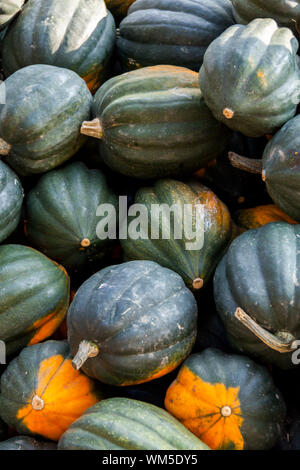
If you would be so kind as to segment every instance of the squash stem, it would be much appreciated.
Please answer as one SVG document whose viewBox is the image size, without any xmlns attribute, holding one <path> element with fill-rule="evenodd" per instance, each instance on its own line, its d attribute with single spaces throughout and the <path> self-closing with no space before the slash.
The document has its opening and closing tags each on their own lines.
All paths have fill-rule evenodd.
<svg viewBox="0 0 300 470">
<path fill-rule="evenodd" d="M 0 137 L 0 155 L 6 156 L 10 153 L 11 147 L 11 145 L 6 142 L 2 139 Z"/>
<path fill-rule="evenodd" d="M 193 289 L 197 290 L 202 288 L 203 286 L 203 280 L 200 278 L 195 278 L 193 281 L 192 286 L 193 284 Z"/>
<path fill-rule="evenodd" d="M 87 135 L 101 140 L 103 135 L 103 130 L 99 118 L 95 118 L 94 120 L 90 121 L 84 121 L 81 126 L 81 134 Z"/>
<path fill-rule="evenodd" d="M 295 344 L 295 339 L 290 333 L 284 332 L 279 332 L 276 336 L 262 327 L 255 322 L 245 311 L 238 307 L 235 312 L 235 317 L 254 334 L 270 348 L 277 351 L 281 353 L 286 353 L 294 351 L 297 347 Z"/>
<path fill-rule="evenodd" d="M 79 345 L 78 351 L 73 359 L 72 364 L 73 368 L 77 370 L 81 368 L 88 358 L 96 357 L 99 354 L 99 350 L 98 346 L 94 343 L 90 341 L 86 340 L 82 340 Z"/>
<path fill-rule="evenodd" d="M 263 170 L 262 160 L 260 159 L 253 159 L 241 156 L 233 152 L 229 152 L 228 155 L 230 162 L 232 166 L 241 170 L 256 174 L 261 174 Z"/>
</svg>

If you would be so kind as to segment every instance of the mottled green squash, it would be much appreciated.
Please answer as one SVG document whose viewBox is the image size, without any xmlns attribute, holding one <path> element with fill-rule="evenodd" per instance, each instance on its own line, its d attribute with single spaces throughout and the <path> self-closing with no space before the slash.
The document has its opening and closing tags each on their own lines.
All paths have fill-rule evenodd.
<svg viewBox="0 0 300 470">
<path fill-rule="evenodd" d="M 2 54 L 3 66 L 6 77 L 24 67 L 35 64 L 47 64 L 72 70 L 82 77 L 86 82 L 91 92 L 95 92 L 106 78 L 109 61 L 113 51 L 115 39 L 115 24 L 111 13 L 107 11 L 104 0 L 30 0 L 24 6 L 22 13 L 10 27 L 3 42 Z"/>
<path fill-rule="evenodd" d="M 40 451 L 45 450 L 49 451 L 58 449 L 55 443 L 51 442 L 40 441 L 31 437 L 25 436 L 16 436 L 0 443 L 0 451 L 19 451 L 17 450 L 23 451 L 29 450 L 31 451 L 36 450 Z"/>
<path fill-rule="evenodd" d="M 281 393 L 275 386 L 271 375 L 266 368 L 257 364 L 245 356 L 227 355 L 217 349 L 210 348 L 199 354 L 193 354 L 184 362 L 176 378 L 167 391 L 165 401 L 166 409 L 213 450 L 264 450 L 271 449 L 278 441 L 285 417 L 286 407 Z"/>
<path fill-rule="evenodd" d="M 26 0 L 0 0 L 0 31 L 1 31 L 6 28 L 21 11 L 24 4 Z"/>
<path fill-rule="evenodd" d="M 85 143 L 85 138 L 80 133 L 80 127 L 83 120 L 89 118 L 92 100 L 92 96 L 83 80 L 76 74 L 69 70 L 48 65 L 32 65 L 16 72 L 4 82 L 6 97 L 6 103 L 0 106 L 0 146 L 1 154 L 8 154 L 7 161 L 17 172 L 23 175 L 46 172 L 61 164 L 72 156 Z"/>
<path fill-rule="evenodd" d="M 140 189 L 136 194 L 135 203 L 143 205 L 147 210 L 146 220 L 149 228 L 148 233 L 142 233 L 140 239 L 133 239 L 129 233 L 126 239 L 121 241 L 126 259 L 146 259 L 154 261 L 161 265 L 173 270 L 182 276 L 188 287 L 198 290 L 208 281 L 216 266 L 230 243 L 233 236 L 233 226 L 228 209 L 217 197 L 214 193 L 200 183 L 191 181 L 186 184 L 178 181 L 166 179 L 157 181 L 154 186 Z M 156 239 L 150 234 L 154 227 L 158 227 L 158 234 Z M 188 204 L 190 205 L 190 219 L 186 218 L 184 214 Z M 153 204 L 161 206 L 161 212 L 152 211 Z M 196 211 L 199 211 L 199 229 L 196 228 Z M 188 225 L 191 219 L 193 232 L 189 234 Z M 177 207 L 170 218 L 170 208 L 174 207 Z M 129 229 L 134 217 L 129 217 L 128 224 Z M 170 235 L 165 231 L 169 225 L 170 220 Z M 167 205 L 164 209 L 163 205 Z"/>
<path fill-rule="evenodd" d="M 20 181 L 16 174 L 6 165 L 0 161 L 0 242 L 6 239 L 16 228 L 20 219 L 24 194 L 22 186 Z"/>
<path fill-rule="evenodd" d="M 285 369 L 297 366 L 297 351 L 299 347 L 295 341 L 300 341 L 300 226 L 279 222 L 266 224 L 260 228 L 247 231 L 234 240 L 226 254 L 217 268 L 214 281 L 214 295 L 218 312 L 224 322 L 231 345 L 241 352 L 258 358 L 267 363 L 272 363 Z M 296 358 L 292 355 L 296 351 Z"/>
<path fill-rule="evenodd" d="M 289 28 L 279 28 L 273 19 L 255 19 L 248 26 L 236 25 L 229 28 L 210 45 L 206 52 L 199 76 L 201 89 L 206 103 L 216 118 L 232 129 L 239 131 L 247 136 L 258 137 L 276 130 L 295 115 L 297 106 L 300 100 L 300 77 L 299 58 L 297 54 L 298 42 Z"/>
<path fill-rule="evenodd" d="M 197 306 L 194 296 L 186 287 L 181 277 L 172 271 L 150 261 L 134 261 L 118 265 L 107 267 L 92 276 L 80 286 L 69 309 L 67 318 L 68 330 L 68 339 L 71 351 L 74 356 L 73 364 L 76 369 L 81 367 L 84 373 L 105 383 L 120 386 L 131 385 L 148 381 L 163 376 L 177 367 L 191 351 L 196 337 Z"/>
<path fill-rule="evenodd" d="M 94 98 L 93 109 L 94 121 L 83 123 L 82 133 L 102 139 L 99 148 L 101 159 L 113 170 L 124 175 L 139 178 L 150 178 L 184 174 L 200 168 L 225 149 L 230 133 L 226 127 L 215 120 L 204 102 L 199 86 L 196 73 L 184 68 L 164 65 L 137 70 L 110 79 L 98 90 Z"/>
<path fill-rule="evenodd" d="M 297 29 L 300 23 L 300 4 L 298 0 L 235 0 L 231 0 L 233 5 L 234 15 L 237 23 L 246 24 L 256 18 L 273 18 L 280 26 L 289 27 L 296 33 L 298 33 Z"/>
<path fill-rule="evenodd" d="M 37 343 L 50 336 L 58 327 L 65 317 L 69 303 L 69 278 L 63 267 L 58 265 L 42 254 L 31 248 L 19 245 L 0 245 L 0 252 L 0 339 L 5 342 L 8 355 L 19 350 L 24 346 Z"/>
<path fill-rule="evenodd" d="M 117 51 L 125 71 L 147 66 L 166 64 L 181 66 L 198 71 L 202 63 L 204 54 L 209 44 L 228 28 L 235 23 L 233 16 L 232 6 L 230 0 L 136 0 L 129 10 L 125 19 L 121 22 L 117 42 Z"/>
<path fill-rule="evenodd" d="M 26 203 L 27 211 L 27 220 L 26 229 L 30 242 L 49 257 L 58 261 L 66 267 L 75 270 L 80 270 L 103 258 L 111 243 L 110 239 L 102 240 L 97 236 L 97 225 L 101 219 L 97 213 L 98 206 L 102 204 L 112 204 L 115 208 L 115 215 L 118 216 L 118 203 L 117 196 L 108 186 L 104 174 L 99 170 L 90 170 L 82 162 L 76 162 L 68 165 L 62 169 L 52 171 L 42 176 L 38 183 L 28 195 Z M 112 225 L 116 219 L 112 216 Z"/>
<path fill-rule="evenodd" d="M 167 412 L 161 408 L 135 400 L 123 398 L 111 398 L 95 405 L 88 410 L 76 421 L 70 427 L 61 438 L 58 446 L 59 450 L 210 450 L 207 446 L 197 438 Z"/>
</svg>

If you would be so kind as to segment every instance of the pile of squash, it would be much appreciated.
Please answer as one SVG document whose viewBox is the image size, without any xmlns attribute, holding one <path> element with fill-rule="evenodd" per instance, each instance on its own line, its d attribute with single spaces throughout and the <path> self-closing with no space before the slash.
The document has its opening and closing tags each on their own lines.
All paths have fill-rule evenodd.
<svg viewBox="0 0 300 470">
<path fill-rule="evenodd" d="M 261 450 L 300 449 L 300 113 L 300 51 L 300 0 L 106 0 L 1 0 L 0 9 L 1 84 L 0 95 L 0 450 Z M 145 236 L 140 226 L 137 237 L 130 237 L 133 203 L 150 210 L 153 205 L 193 207 L 193 225 L 198 204 L 202 206 L 203 238 L 201 248 L 188 249 L 189 236 L 179 239 L 173 228 L 166 237 Z M 117 224 L 121 203 L 124 199 L 129 221 Z M 161 235 L 165 227 L 164 215 L 157 211 L 155 221 Z M 100 215 L 105 221 L 110 237 L 99 236 Z M 98 208 L 110 206 L 113 213 L 100 213 Z"/>
</svg>

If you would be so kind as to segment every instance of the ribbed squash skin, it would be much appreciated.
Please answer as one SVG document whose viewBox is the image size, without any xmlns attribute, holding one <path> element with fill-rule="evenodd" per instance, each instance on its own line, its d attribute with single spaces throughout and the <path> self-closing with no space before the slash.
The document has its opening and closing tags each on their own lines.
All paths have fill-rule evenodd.
<svg viewBox="0 0 300 470">
<path fill-rule="evenodd" d="M 108 62 L 112 54 L 115 40 L 115 24 L 111 13 L 107 11 L 104 0 L 49 0 L 45 1 L 31 0 L 25 4 L 22 13 L 10 27 L 3 44 L 2 55 L 4 72 L 7 77 L 21 68 L 35 64 L 47 64 L 72 70 L 83 78 L 92 92 L 96 91 L 100 84 L 104 81 Z"/>
<path fill-rule="evenodd" d="M 292 218 L 300 222 L 300 155 L 299 151 L 300 139 L 300 116 L 296 116 L 282 127 L 270 141 L 266 147 L 263 156 L 263 165 L 264 177 L 269 194 L 277 206 Z"/>
<path fill-rule="evenodd" d="M 42 177 L 35 188 L 27 196 L 27 220 L 26 229 L 30 242 L 49 257 L 58 261 L 66 267 L 75 270 L 79 270 L 103 257 L 110 244 L 110 240 L 102 240 L 97 237 L 96 230 L 100 218 L 96 214 L 99 204 L 112 204 L 118 211 L 118 204 L 117 197 L 107 184 L 104 174 L 99 170 L 89 170 L 81 161 L 67 165 L 65 168 L 50 172 Z M 90 243 L 87 247 L 84 242 Z"/>
<path fill-rule="evenodd" d="M 67 341 L 55 341 L 52 340 L 37 344 L 23 349 L 18 357 L 12 360 L 1 377 L 0 410 L 1 417 L 20 434 L 41 436 L 47 439 L 57 441 L 70 425 L 88 408 L 98 402 L 101 396 L 96 389 L 95 383 L 79 371 L 75 370 L 72 366 L 70 351 Z"/>
<path fill-rule="evenodd" d="M 130 72 L 110 79 L 96 93 L 93 105 L 93 116 L 100 119 L 103 130 L 103 136 L 100 146 L 101 158 L 110 168 L 119 173 L 138 178 L 151 178 L 182 174 L 198 169 L 223 151 L 230 135 L 225 127 L 213 118 L 202 97 L 197 80 L 197 74 L 184 68 L 171 66 L 156 66 Z"/>
<path fill-rule="evenodd" d="M 69 428 L 59 441 L 59 450 L 209 450 L 209 448 L 198 439 L 168 413 L 164 410 L 156 406 L 131 399 L 123 398 L 113 398 L 102 401 L 89 409 L 75 422 Z"/>
<path fill-rule="evenodd" d="M 52 442 L 39 441 L 36 439 L 26 436 L 16 436 L 0 443 L 0 451 L 15 451 L 19 450 L 23 451 L 28 450 L 56 450 L 56 444 Z"/>
<path fill-rule="evenodd" d="M 299 57 L 297 56 L 298 42 L 289 28 L 278 28 L 276 22 L 271 19 L 256 19 L 246 26 L 240 25 L 232 26 L 210 45 L 204 57 L 203 65 L 200 70 L 200 85 L 205 101 L 216 118 L 234 130 L 239 131 L 247 136 L 256 137 L 271 133 L 295 115 L 297 105 L 300 100 L 300 80 Z"/>
<path fill-rule="evenodd" d="M 22 7 L 25 2 L 25 0 L 2 0 L 0 4 L 0 31 L 1 31 L 7 27 L 9 23 L 11 23 L 15 16 L 21 12 Z"/>
<path fill-rule="evenodd" d="M 195 205 L 200 204 L 204 214 L 203 224 L 204 234 L 204 239 L 199 241 L 202 246 L 197 249 L 194 243 L 194 249 L 188 250 L 187 244 L 196 242 L 196 236 L 193 241 L 186 238 L 184 226 L 184 220 L 182 216 L 182 239 L 175 239 L 173 219 L 171 221 L 171 235 L 169 239 L 162 239 L 162 228 L 166 225 L 167 216 L 156 216 L 155 219 L 159 225 L 159 239 L 153 239 L 150 232 L 147 239 L 140 239 L 134 240 L 129 236 L 121 242 L 126 259 L 149 259 L 178 273 L 184 280 L 188 287 L 192 288 L 194 279 L 200 278 L 205 285 L 232 239 L 233 233 L 233 227 L 228 209 L 217 197 L 214 193 L 204 186 L 197 182 L 190 182 L 186 184 L 175 180 L 166 179 L 157 181 L 154 186 L 140 189 L 136 194 L 135 203 L 144 205 L 148 209 L 149 219 L 149 227 L 151 227 L 151 204 L 167 204 L 169 208 L 176 204 L 181 208 L 183 214 L 185 204 Z M 194 214 L 193 220 L 194 229 L 196 224 L 196 219 Z M 176 217 L 179 224 L 180 218 Z"/>
<path fill-rule="evenodd" d="M 135 0 L 105 0 L 107 7 L 113 15 L 115 19 L 120 20 L 126 16 L 128 9 L 132 4 Z"/>
<path fill-rule="evenodd" d="M 92 97 L 83 80 L 72 71 L 48 65 L 33 65 L 18 71 L 5 81 L 6 93 L 6 104 L 0 106 L 0 137 L 12 146 L 8 157 L 9 163 L 18 173 L 23 174 L 43 173 L 61 164 L 73 155 L 85 142 L 85 138 L 80 133 L 80 127 L 83 120 L 89 119 Z"/>
<path fill-rule="evenodd" d="M 279 437 L 285 416 L 286 408 L 282 395 L 274 385 L 272 377 L 266 368 L 261 366 L 244 356 L 223 354 L 220 350 L 211 348 L 206 350 L 200 354 L 191 355 L 183 364 L 176 379 L 170 386 L 166 393 L 165 404 L 168 411 L 172 414 L 213 450 L 263 450 L 272 449 Z"/>
<path fill-rule="evenodd" d="M 290 28 L 296 32 L 295 21 L 299 24 L 300 16 L 300 6 L 299 1 L 281 0 L 231 0 L 233 6 L 236 22 L 240 24 L 246 24 L 256 18 L 272 18 L 281 26 L 285 26 Z"/>
<path fill-rule="evenodd" d="M 37 343 L 50 336 L 58 327 L 63 320 L 68 308 L 69 300 L 69 278 L 64 269 L 34 249 L 19 245 L 1 245 L 0 250 L 0 289 L 1 293 L 0 310 L 0 339 L 6 342 L 7 355 L 18 350 L 27 345 Z"/>
<path fill-rule="evenodd" d="M 243 231 L 261 227 L 262 226 L 272 222 L 286 222 L 292 224 L 297 224 L 297 222 L 289 217 L 288 215 L 283 212 L 275 205 L 270 204 L 263 206 L 259 206 L 252 208 L 247 209 L 243 209 L 239 211 L 235 214 L 235 221 L 240 229 Z"/>
<path fill-rule="evenodd" d="M 300 306 L 300 260 L 299 256 L 300 246 L 300 226 L 279 222 L 268 224 L 258 229 L 250 230 L 244 233 L 234 240 L 226 254 L 217 268 L 214 281 L 214 296 L 218 311 L 226 327 L 229 340 L 233 347 L 241 352 L 257 357 L 265 362 L 275 364 L 282 368 L 290 368 L 294 366 L 292 360 L 292 353 L 287 352 L 281 353 L 269 347 L 255 335 L 234 316 L 237 307 L 241 308 L 262 327 L 277 336 L 282 332 L 290 333 L 297 341 L 300 337 L 299 310 Z"/>
<path fill-rule="evenodd" d="M 127 17 L 120 23 L 120 35 L 117 40 L 117 49 L 125 70 L 130 70 L 146 66 L 165 64 L 181 66 L 198 71 L 202 63 L 204 54 L 209 44 L 228 28 L 235 23 L 230 0 L 136 0 L 129 10 Z"/>
<path fill-rule="evenodd" d="M 192 293 L 186 288 L 182 279 L 177 274 L 150 261 L 134 261 L 104 268 L 91 277 L 79 288 L 69 309 L 67 318 L 68 328 L 68 336 L 71 352 L 75 355 L 82 340 L 87 340 L 97 344 L 100 354 L 87 360 L 82 367 L 84 373 L 105 383 L 121 386 L 145 382 L 164 375 L 174 369 L 191 351 L 196 335 L 197 305 Z"/>
<path fill-rule="evenodd" d="M 17 226 L 20 219 L 24 194 L 22 186 L 20 181 L 16 174 L 6 165 L 0 161 L 0 242 L 6 239 L 14 230 Z"/>
</svg>

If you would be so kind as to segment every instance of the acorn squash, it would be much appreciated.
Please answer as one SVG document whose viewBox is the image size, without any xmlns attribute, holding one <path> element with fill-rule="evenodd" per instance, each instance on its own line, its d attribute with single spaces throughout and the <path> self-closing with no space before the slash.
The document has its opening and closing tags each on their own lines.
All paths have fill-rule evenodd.
<svg viewBox="0 0 300 470">
<path fill-rule="evenodd" d="M 283 0 L 231 0 L 233 5 L 234 15 L 237 23 L 242 24 L 246 24 L 256 18 L 272 18 L 281 26 L 285 26 L 291 28 L 296 34 L 299 24 L 300 26 L 300 6 L 299 1 Z"/>
<path fill-rule="evenodd" d="M 94 93 L 106 77 L 108 64 L 114 48 L 115 36 L 115 24 L 111 13 L 107 11 L 104 0 L 63 0 L 49 0 L 45 1 L 35 0 L 29 0 L 24 6 L 22 13 L 10 27 L 3 42 L 2 57 L 5 76 L 9 76 L 21 68 L 35 64 L 46 64 L 69 69 L 75 72 L 85 80 L 90 90 Z"/>
<path fill-rule="evenodd" d="M 299 256 L 300 246 L 300 225 L 292 225 L 281 222 L 267 224 L 260 228 L 247 231 L 234 240 L 229 249 L 216 270 L 214 282 L 214 295 L 218 312 L 224 322 L 231 345 L 241 352 L 257 357 L 265 362 L 274 364 L 285 369 L 295 367 L 294 354 L 298 347 L 297 343 L 300 339 L 300 260 Z"/>
<path fill-rule="evenodd" d="M 92 100 L 92 96 L 81 78 L 72 71 L 48 65 L 33 65 L 17 71 L 4 82 L 6 94 L 6 103 L 0 106 L 0 154 L 7 154 L 7 161 L 17 172 L 23 175 L 45 172 L 56 167 L 71 157 L 85 143 L 85 138 L 80 133 L 80 127 L 83 120 L 89 118 Z"/>
<path fill-rule="evenodd" d="M 297 106 L 300 101 L 300 63 L 297 55 L 298 41 L 288 28 L 278 28 L 277 23 L 271 19 L 255 19 L 248 26 L 236 25 L 229 28 L 214 41 L 207 49 L 199 75 L 200 85 L 205 101 L 215 117 L 232 129 L 239 131 L 247 136 L 257 137 L 272 133 L 295 115 Z"/>
<path fill-rule="evenodd" d="M 38 183 L 28 195 L 26 203 L 27 211 L 27 220 L 26 229 L 30 242 L 49 257 L 58 261 L 66 267 L 75 270 L 80 270 L 85 266 L 103 258 L 111 242 L 109 239 L 101 240 L 97 235 L 97 225 L 100 220 L 96 210 L 100 204 L 112 204 L 115 208 L 116 218 L 118 213 L 118 202 L 117 197 L 107 184 L 104 174 L 99 170 L 90 170 L 82 162 L 76 162 L 68 165 L 62 169 L 52 171 L 42 176 Z M 114 217 L 111 224 L 117 224 Z"/>
<path fill-rule="evenodd" d="M 0 161 L 0 242 L 6 239 L 16 228 L 20 219 L 24 194 L 22 186 L 20 181 L 16 174 L 6 165 Z"/>
<path fill-rule="evenodd" d="M 133 261 L 119 265 L 107 267 L 92 276 L 79 288 L 69 309 L 67 318 L 68 330 L 68 339 L 71 351 L 74 356 L 73 364 L 76 369 L 81 367 L 84 373 L 105 383 L 121 386 L 146 382 L 162 376 L 176 368 L 190 352 L 196 337 L 197 307 L 193 294 L 186 288 L 182 279 L 179 275 L 151 261 Z"/>
<path fill-rule="evenodd" d="M 136 0 L 130 8 L 126 17 L 120 24 L 117 42 L 117 51 L 125 71 L 147 66 L 166 64 L 181 66 L 198 72 L 203 60 L 203 56 L 209 44 L 228 28 L 235 23 L 230 0 Z"/>
<path fill-rule="evenodd" d="M 67 341 L 56 341 L 51 340 L 22 349 L 18 357 L 12 360 L 1 377 L 0 410 L 0 415 L 5 422 L 16 429 L 20 434 L 41 436 L 56 442 L 69 426 L 88 408 L 98 402 L 101 397 L 96 389 L 94 382 L 79 371 L 75 371 L 72 365 L 72 360 Z"/>
<path fill-rule="evenodd" d="M 61 438 L 58 446 L 59 450 L 184 450 L 209 450 L 209 448 L 198 439 L 168 413 L 161 408 L 132 399 L 120 398 L 112 398 L 103 401 L 93 406 L 88 410 L 76 421 L 70 427 Z"/>
<path fill-rule="evenodd" d="M 171 66 L 156 66 L 133 71 L 110 79 L 99 89 L 94 98 L 93 109 L 94 121 L 83 123 L 81 133 L 102 139 L 99 147 L 101 158 L 113 171 L 136 178 L 150 178 L 183 174 L 198 169 L 225 149 L 230 133 L 226 127 L 214 119 L 204 102 L 199 86 L 196 73 L 184 68 Z"/>
<path fill-rule="evenodd" d="M 275 222 L 286 222 L 292 224 L 297 224 L 297 222 L 292 219 L 275 205 L 269 204 L 270 205 L 261 206 L 253 207 L 255 208 L 243 209 L 237 212 L 234 218 L 241 232 L 252 229 L 260 227 L 268 223 Z"/>
<path fill-rule="evenodd" d="M 233 234 L 233 226 L 228 209 L 217 197 L 214 193 L 200 183 L 191 181 L 186 184 L 175 180 L 166 179 L 157 181 L 152 187 L 141 188 L 136 194 L 135 204 L 141 204 L 147 210 L 146 221 L 148 221 L 149 232 L 140 236 L 144 238 L 134 239 L 130 236 L 130 227 L 133 217 L 129 217 L 127 237 L 121 241 L 126 260 L 147 259 L 158 263 L 178 273 L 190 288 L 198 290 L 207 282 L 231 241 Z M 198 211 L 201 218 L 198 230 L 196 226 L 196 211 Z M 190 214 L 191 218 L 189 223 L 186 210 L 188 203 L 191 207 Z M 158 228 L 157 237 L 152 234 L 154 227 Z M 177 208 L 170 217 L 170 208 L 175 207 Z M 193 234 L 188 229 L 188 223 L 192 224 Z M 154 204 L 160 208 L 160 211 L 153 211 Z"/>
<path fill-rule="evenodd" d="M 1 31 L 6 28 L 21 11 L 24 4 L 26 0 L 2 0 L 0 3 L 0 31 Z"/>
<path fill-rule="evenodd" d="M 47 338 L 57 329 L 67 313 L 69 302 L 69 278 L 63 267 L 58 265 L 42 254 L 31 248 L 14 244 L 14 245 L 0 245 L 0 290 L 1 294 L 0 305 L 0 340 L 5 341 L 8 355 L 19 350 L 25 346 L 40 342 Z"/>
<path fill-rule="evenodd" d="M 40 441 L 36 439 L 26 436 L 16 436 L 0 443 L 0 451 L 14 451 L 18 450 L 22 451 L 29 450 L 39 450 L 37 451 L 46 450 L 56 450 L 57 447 L 55 443 L 51 442 Z"/>
<path fill-rule="evenodd" d="M 165 401 L 166 409 L 213 450 L 264 450 L 271 449 L 279 438 L 286 411 L 285 403 L 281 394 L 275 386 L 268 370 L 244 356 L 223 354 L 220 350 L 211 348 L 206 350 L 200 354 L 191 355 L 183 364 L 176 378 L 167 391 Z"/>
</svg>

